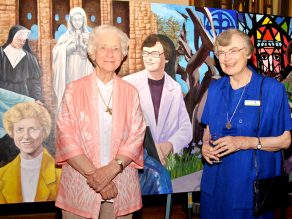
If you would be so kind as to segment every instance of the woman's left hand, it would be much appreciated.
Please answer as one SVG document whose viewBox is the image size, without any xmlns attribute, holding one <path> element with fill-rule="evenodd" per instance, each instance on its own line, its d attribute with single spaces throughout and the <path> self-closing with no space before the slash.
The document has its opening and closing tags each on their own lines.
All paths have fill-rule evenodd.
<svg viewBox="0 0 292 219">
<path fill-rule="evenodd" d="M 112 162 L 107 165 L 104 166 L 97 169 L 92 173 L 86 176 L 87 180 L 87 184 L 93 189 L 97 192 L 101 192 L 116 176 L 120 171 L 120 166 L 116 164 L 115 165 L 111 165 L 114 163 Z"/>
<path fill-rule="evenodd" d="M 239 136 L 224 136 L 226 137 L 222 137 L 212 143 L 217 146 L 214 147 L 214 153 L 219 155 L 221 157 L 225 156 L 231 153 L 235 152 L 239 150 L 245 149 L 249 149 L 246 142 L 245 137 Z M 244 146 L 245 145 L 247 146 Z"/>
<path fill-rule="evenodd" d="M 118 195 L 118 191 L 116 187 L 116 186 L 112 180 L 107 186 L 100 191 L 100 194 L 103 200 L 108 200 L 114 198 Z"/>
</svg>

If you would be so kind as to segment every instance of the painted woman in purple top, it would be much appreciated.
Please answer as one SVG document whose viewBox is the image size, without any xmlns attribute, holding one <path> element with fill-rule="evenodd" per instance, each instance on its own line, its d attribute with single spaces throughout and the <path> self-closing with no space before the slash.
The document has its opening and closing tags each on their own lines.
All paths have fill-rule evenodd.
<svg viewBox="0 0 292 219">
<path fill-rule="evenodd" d="M 124 79 L 134 85 L 138 90 L 140 98 L 140 102 L 146 122 L 147 126 L 149 126 L 161 164 L 165 165 L 167 157 L 171 152 L 176 153 L 180 152 L 182 148 L 186 147 L 192 139 L 192 126 L 185 105 L 182 92 L 181 87 L 172 77 L 165 72 L 166 66 L 169 61 L 172 57 L 172 48 L 165 40 L 165 36 L 157 34 L 151 34 L 146 38 L 142 44 L 142 56 L 145 69 L 139 72 L 124 77 Z M 168 190 L 149 190 L 151 194 L 172 193 L 172 187 Z M 145 160 L 145 165 L 144 172 L 147 167 L 147 160 Z M 166 170 L 162 165 L 161 171 Z M 142 194 L 143 192 L 143 185 L 142 187 Z"/>
</svg>

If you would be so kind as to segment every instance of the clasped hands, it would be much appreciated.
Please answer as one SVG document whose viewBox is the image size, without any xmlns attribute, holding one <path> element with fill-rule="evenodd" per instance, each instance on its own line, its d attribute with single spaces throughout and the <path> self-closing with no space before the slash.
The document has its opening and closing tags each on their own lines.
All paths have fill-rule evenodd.
<svg viewBox="0 0 292 219">
<path fill-rule="evenodd" d="M 86 50 L 86 49 L 88 42 L 89 34 L 87 33 L 83 33 L 80 31 L 76 31 L 77 34 L 76 35 L 75 43 L 76 49 L 79 47 L 80 47 L 84 50 Z"/>
<path fill-rule="evenodd" d="M 213 164 L 212 159 L 219 161 L 221 157 L 223 157 L 231 153 L 244 149 L 248 149 L 246 142 L 245 137 L 239 136 L 227 136 L 219 138 L 215 141 L 212 141 L 212 146 L 208 141 L 204 143 L 202 147 L 202 154 L 205 160 L 210 164 Z"/>
<path fill-rule="evenodd" d="M 118 192 L 117 188 L 115 184 L 112 180 L 118 175 L 120 171 L 120 167 L 117 165 L 110 162 L 109 164 L 100 168 L 94 170 L 86 174 L 85 175 L 87 179 L 87 183 L 95 192 L 100 193 L 101 196 L 103 200 L 108 200 L 116 197 L 118 193 Z"/>
</svg>

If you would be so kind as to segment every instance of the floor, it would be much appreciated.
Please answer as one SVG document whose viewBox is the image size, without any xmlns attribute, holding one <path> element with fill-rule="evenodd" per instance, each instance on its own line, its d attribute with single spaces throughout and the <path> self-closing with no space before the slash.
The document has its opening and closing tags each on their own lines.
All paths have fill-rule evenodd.
<svg viewBox="0 0 292 219">
<path fill-rule="evenodd" d="M 180 194 L 175 194 L 171 195 L 171 206 L 168 211 L 166 211 L 167 201 L 167 195 L 147 196 L 143 196 L 143 208 L 139 211 L 134 214 L 133 219 L 164 219 L 167 214 L 169 215 L 169 219 L 199 219 L 199 218 L 198 214 L 193 213 L 193 208 L 187 209 L 188 203 L 188 197 L 187 193 L 182 193 Z M 194 195 L 191 197 L 195 200 L 198 198 Z"/>
<path fill-rule="evenodd" d="M 167 199 L 167 195 L 149 196 L 143 196 L 143 207 L 141 210 L 134 213 L 133 219 L 199 219 L 199 209 L 197 204 L 192 205 L 197 207 L 188 208 L 188 201 L 189 197 L 187 193 L 182 193 L 180 194 L 175 194 L 171 195 L 171 206 L 168 211 L 166 211 Z M 21 206 L 11 206 L 11 210 L 6 208 L 6 215 L 3 214 L 5 205 L 0 205 L 0 219 L 61 219 L 60 215 L 60 211 L 54 207 L 54 202 L 50 203 L 41 203 L 37 204 L 35 203 L 31 206 L 26 204 L 26 209 L 23 209 L 23 212 L 27 212 L 29 209 L 30 214 L 26 213 L 21 213 Z M 292 219 L 292 201 L 285 212 L 285 216 L 281 217 L 280 211 L 276 210 L 275 219 Z M 191 197 L 193 203 L 197 203 L 199 198 L 199 194 L 193 193 Z M 165 218 L 166 214 L 169 215 L 169 218 Z M 18 212 L 17 216 L 14 212 Z M 220 219 L 220 217 L 217 218 Z"/>
<path fill-rule="evenodd" d="M 199 219 L 199 193 L 192 193 L 193 205 L 193 209 L 188 209 L 188 195 L 185 193 L 181 194 L 172 194 L 172 205 L 169 219 Z M 155 196 L 151 197 L 143 196 L 143 208 L 139 211 L 134 214 L 133 219 L 165 219 L 166 211 L 167 196 Z M 276 210 L 275 215 L 275 219 L 292 219 L 292 197 L 289 205 L 285 211 L 281 212 L 280 210 Z M 220 219 L 220 217 L 217 218 Z"/>
</svg>

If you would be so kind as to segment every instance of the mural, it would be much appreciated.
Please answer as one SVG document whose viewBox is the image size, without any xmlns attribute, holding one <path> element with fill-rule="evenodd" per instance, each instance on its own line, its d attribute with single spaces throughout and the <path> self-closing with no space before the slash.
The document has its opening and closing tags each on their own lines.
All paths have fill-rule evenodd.
<svg viewBox="0 0 292 219">
<path fill-rule="evenodd" d="M 291 82 L 292 73 L 291 75 L 292 69 L 292 41 L 290 41 L 288 45 L 288 46 L 285 56 L 286 54 L 286 56 L 288 63 L 285 69 L 285 73 L 287 76 L 283 83 L 284 83 L 287 93 L 290 105 L 290 108 L 292 108 L 292 80 Z"/>
<path fill-rule="evenodd" d="M 57 192 L 61 171 L 61 169 L 55 167 L 55 160 L 48 152 L 46 148 L 42 145 L 44 140 L 49 136 L 52 124 L 49 112 L 41 105 L 35 102 L 23 102 L 15 105 L 4 113 L 3 122 L 4 128 L 8 135 L 13 138 L 16 146 L 21 152 L 10 162 L 0 169 L 0 183 L 1 187 L 0 194 L 0 204 L 7 203 L 29 202 L 40 201 L 50 201 L 55 200 Z"/>
<path fill-rule="evenodd" d="M 176 59 L 174 46 L 170 39 L 161 34 L 151 34 L 142 42 L 142 57 L 145 68 L 141 71 L 129 75 L 123 78 L 135 86 L 139 93 L 141 106 L 147 126 L 149 126 L 149 132 L 153 138 L 154 144 L 152 148 L 157 152 L 158 158 L 150 154 L 149 145 L 145 144 L 144 163 L 144 168 L 139 174 L 142 190 L 142 194 L 151 194 L 172 193 L 172 191 L 169 174 L 165 173 L 165 167 L 168 163 L 167 158 L 172 153 L 179 153 L 183 148 L 188 146 L 188 144 L 192 139 L 192 128 L 188 114 L 186 109 L 181 90 L 180 85 L 176 83 L 174 79 L 175 67 L 175 61 Z M 157 162 L 151 160 L 155 157 Z"/>
<path fill-rule="evenodd" d="M 42 105 L 43 103 L 43 99 L 41 83 L 42 72 L 38 62 L 31 49 L 28 43 L 28 38 L 31 31 L 20 25 L 15 25 L 10 28 L 7 41 L 0 47 L 0 75 L 1 101 L 0 103 L 1 119 L 5 111 L 17 103 L 23 101 L 34 100 Z M 1 150 L 6 152 L 1 154 L 0 167 L 4 165 L 14 157 L 18 151 L 15 146 L 14 142 L 9 135 L 8 136 L 1 125 L 2 132 L 0 140 Z M 3 156 L 7 154 L 7 158 Z"/>
<path fill-rule="evenodd" d="M 279 81 L 283 81 L 287 77 L 287 73 L 285 70 L 288 64 L 287 56 L 286 58 L 285 54 L 289 41 L 291 40 L 292 32 L 292 18 L 282 17 L 269 15 L 265 15 L 244 13 L 238 13 L 238 17 L 239 29 L 245 32 L 250 36 L 255 48 L 254 54 L 252 56 L 250 64 L 255 68 L 257 68 L 260 73 L 267 76 L 273 77 Z"/>
<path fill-rule="evenodd" d="M 130 0 L 128 17 L 125 18 L 124 14 L 119 14 L 119 10 L 114 9 L 115 19 L 107 15 L 110 13 L 100 13 L 100 24 L 118 22 L 131 39 L 129 48 L 130 52 L 119 73 L 120 76 L 140 71 L 145 68 L 142 56 L 141 45 L 145 38 L 152 33 L 161 35 L 170 45 L 175 60 L 171 60 L 172 65 L 165 63 L 165 70 L 181 87 L 187 113 L 192 125 L 191 133 L 192 139 L 189 143 L 184 144 L 182 150 L 169 154 L 162 166 L 155 144 L 157 143 L 155 137 L 147 139 L 153 143 L 157 159 L 151 163 L 154 167 L 161 166 L 165 175 L 170 178 L 165 178 L 169 189 L 156 191 L 148 187 L 143 194 L 159 194 L 194 191 L 199 189 L 202 165 L 200 150 L 202 143 L 203 128 L 200 124 L 201 116 L 205 101 L 206 92 L 211 80 L 220 77 L 221 71 L 216 58 L 213 53 L 213 42 L 216 35 L 229 28 L 238 28 L 249 34 L 255 45 L 256 49 L 250 64 L 264 74 L 276 78 L 284 83 L 290 96 L 292 106 L 292 91 L 290 71 L 291 55 L 284 55 L 291 40 L 292 29 L 291 18 L 253 14 L 238 14 L 233 10 L 224 10 L 212 8 L 203 8 L 166 4 L 136 3 Z M 27 39 L 22 49 L 34 62 L 29 66 L 35 66 L 33 83 L 36 90 L 30 94 L 7 88 L 7 84 L 0 84 L 0 89 L 13 91 L 18 97 L 0 105 L 1 115 L 18 102 L 37 100 L 47 108 L 52 118 L 52 132 L 43 145 L 47 148 L 50 154 L 54 155 L 55 130 L 54 129 L 56 114 L 66 84 L 73 80 L 83 76 L 78 66 L 85 65 L 92 69 L 91 65 L 86 58 L 85 50 L 90 29 L 86 24 L 94 18 L 85 16 L 87 11 L 79 7 L 74 7 L 69 11 L 63 11 L 61 29 L 52 30 L 46 26 L 50 21 L 49 13 L 43 13 L 45 9 L 39 8 L 41 20 L 37 22 L 38 32 L 37 37 L 27 37 L 35 40 L 29 45 L 34 45 L 33 50 L 36 58 L 26 49 Z M 2 136 L 9 154 L 6 159 L 0 156 L 0 164 L 3 166 L 13 160 L 19 152 L 12 138 L 0 127 L 3 131 Z M 1 47 L 0 74 L 0 82 L 6 71 L 3 59 L 8 63 L 9 58 L 4 58 L 5 53 L 3 49 L 12 42 L 15 31 L 8 36 L 9 40 Z M 26 69 L 15 64 L 16 68 Z M 150 185 L 146 178 L 144 184 Z M 14 29 L 14 24 L 8 28 Z M 22 99 L 23 93 L 27 98 Z M 5 41 L 7 36 L 0 40 Z"/>
<path fill-rule="evenodd" d="M 278 16 L 247 13 L 238 13 L 238 21 L 239 29 L 245 32 L 250 36 L 255 48 L 255 49 L 249 64 L 253 67 L 257 69 L 257 71 L 266 76 L 272 77 L 282 82 L 285 86 L 289 101 L 290 107 L 292 110 L 292 93 L 291 88 L 292 82 L 291 73 L 292 69 L 291 64 L 291 55 L 292 23 L 292 18 Z M 286 172 L 292 174 L 292 159 L 291 150 L 285 152 L 285 168 Z"/>
<path fill-rule="evenodd" d="M 5 112 L 13 106 L 18 103 L 25 102 L 31 102 L 35 101 L 33 98 L 23 95 L 4 89 L 0 88 L 0 141 L 0 168 L 7 164 L 8 162 L 12 161 L 19 152 L 19 150 L 15 145 L 13 139 L 8 135 L 3 126 L 3 116 Z"/>
<path fill-rule="evenodd" d="M 237 28 L 237 18 L 236 11 L 207 8 L 200 8 L 189 6 L 185 6 L 161 4 L 151 4 L 151 8 L 153 12 L 157 17 L 157 25 L 158 33 L 167 35 L 174 42 L 177 56 L 177 63 L 175 77 L 178 83 L 181 85 L 188 114 L 191 120 L 193 129 L 193 139 L 185 148 L 178 153 L 169 155 L 166 163 L 166 167 L 169 171 L 172 179 L 173 192 L 182 192 L 193 191 L 197 189 L 200 183 L 200 171 L 202 164 L 200 154 L 200 148 L 202 141 L 203 128 L 200 124 L 200 118 L 205 99 L 204 95 L 212 79 L 219 76 L 220 69 L 217 69 L 216 62 L 213 52 L 213 41 L 217 34 L 229 28 Z"/>
<path fill-rule="evenodd" d="M 43 100 L 41 84 L 41 80 L 42 72 L 40 67 L 28 43 L 28 37 L 31 31 L 20 25 L 16 25 L 11 27 L 9 32 L 7 41 L 1 46 L 0 51 L 0 87 L 17 93 L 31 97 L 38 101 L 42 102 Z"/>
<path fill-rule="evenodd" d="M 68 29 L 59 39 L 57 43 L 53 49 L 53 61 L 52 66 L 54 75 L 53 86 L 57 99 L 57 104 L 59 108 L 61 102 L 64 91 L 67 84 L 84 76 L 89 74 L 93 71 L 93 67 L 87 56 L 87 43 L 89 35 L 89 31 L 87 27 L 87 20 L 86 15 L 83 9 L 79 7 L 76 7 L 70 10 L 68 24 Z"/>
</svg>

